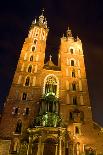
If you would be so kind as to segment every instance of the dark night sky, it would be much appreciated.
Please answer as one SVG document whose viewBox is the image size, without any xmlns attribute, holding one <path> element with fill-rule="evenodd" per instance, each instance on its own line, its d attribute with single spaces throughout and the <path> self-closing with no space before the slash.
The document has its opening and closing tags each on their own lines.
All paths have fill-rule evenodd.
<svg viewBox="0 0 103 155">
<path fill-rule="evenodd" d="M 0 102 L 1 108 L 8 93 L 12 80 L 19 56 L 24 40 L 28 33 L 32 20 L 34 20 L 36 16 L 38 17 L 41 13 L 42 8 L 45 8 L 45 15 L 48 21 L 48 26 L 50 30 L 47 43 L 47 47 L 46 51 L 47 53 L 47 57 L 51 53 L 55 62 L 57 61 L 57 55 L 60 41 L 59 39 L 66 30 L 69 25 L 72 30 L 74 36 L 78 35 L 81 40 L 82 40 L 85 58 L 87 75 L 89 87 L 91 103 L 93 108 L 93 118 L 99 123 L 103 126 L 103 89 L 102 91 L 103 85 L 103 45 L 103 1 L 97 0 L 40 0 L 15 0 L 7 1 L 3 0 L 0 4 Z"/>
</svg>

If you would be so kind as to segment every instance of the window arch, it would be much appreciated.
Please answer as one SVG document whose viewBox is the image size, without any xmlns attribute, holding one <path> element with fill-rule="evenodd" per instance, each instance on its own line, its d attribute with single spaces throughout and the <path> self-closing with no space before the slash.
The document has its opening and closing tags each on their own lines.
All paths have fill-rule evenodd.
<svg viewBox="0 0 103 155">
<path fill-rule="evenodd" d="M 20 120 L 18 120 L 15 131 L 15 133 L 20 134 L 21 134 L 22 125 L 22 121 Z"/>
<path fill-rule="evenodd" d="M 71 60 L 71 66 L 74 66 L 75 62 L 74 64 L 74 60 Z"/>
<path fill-rule="evenodd" d="M 73 47 L 69 47 L 69 50 L 70 54 L 74 54 L 75 52 L 75 48 Z"/>
<path fill-rule="evenodd" d="M 33 72 L 32 71 L 32 65 L 29 65 L 28 70 L 29 73 Z"/>
<path fill-rule="evenodd" d="M 29 86 L 30 84 L 30 77 L 27 77 L 25 81 L 25 86 Z"/>
<path fill-rule="evenodd" d="M 32 52 L 35 52 L 36 51 L 36 47 L 34 46 L 32 46 Z"/>
<path fill-rule="evenodd" d="M 77 105 L 77 97 L 75 96 L 73 96 L 72 101 L 73 105 Z"/>
<path fill-rule="evenodd" d="M 75 91 L 76 91 L 76 83 L 72 83 L 72 90 Z"/>
<path fill-rule="evenodd" d="M 75 66 L 76 65 L 76 61 L 73 57 L 71 60 L 70 58 L 70 66 Z"/>
<path fill-rule="evenodd" d="M 57 78 L 54 74 L 49 74 L 49 75 L 45 77 L 44 81 L 43 94 L 46 94 L 51 93 L 57 96 L 55 97 L 58 97 L 59 93 L 59 82 Z"/>
<path fill-rule="evenodd" d="M 77 126 L 75 126 L 75 134 L 79 134 L 79 127 Z"/>
<path fill-rule="evenodd" d="M 35 44 L 37 44 L 37 39 L 35 38 L 33 42 Z"/>
<path fill-rule="evenodd" d="M 72 77 L 75 77 L 75 70 L 72 70 Z"/>
<path fill-rule="evenodd" d="M 27 93 L 23 92 L 22 96 L 22 100 L 26 100 L 27 98 Z"/>
<path fill-rule="evenodd" d="M 30 56 L 30 61 L 33 61 L 33 55 Z"/>
</svg>

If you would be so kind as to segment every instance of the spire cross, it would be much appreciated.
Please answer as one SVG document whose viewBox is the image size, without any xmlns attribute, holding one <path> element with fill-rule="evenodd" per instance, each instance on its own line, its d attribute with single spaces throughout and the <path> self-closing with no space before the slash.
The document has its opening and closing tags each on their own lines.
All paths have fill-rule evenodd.
<svg viewBox="0 0 103 155">
<path fill-rule="evenodd" d="M 50 57 L 50 61 L 51 61 L 52 55 L 50 53 L 49 59 Z"/>
<path fill-rule="evenodd" d="M 44 7 L 42 10 L 42 16 L 44 12 Z"/>
</svg>

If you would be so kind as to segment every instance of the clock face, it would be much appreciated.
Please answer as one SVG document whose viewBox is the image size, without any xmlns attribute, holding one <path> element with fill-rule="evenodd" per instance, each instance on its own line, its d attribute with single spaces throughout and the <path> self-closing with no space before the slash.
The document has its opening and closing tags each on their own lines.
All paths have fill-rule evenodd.
<svg viewBox="0 0 103 155">
<path fill-rule="evenodd" d="M 46 40 L 47 34 L 47 32 L 42 28 L 35 27 L 31 30 L 30 30 L 29 34 L 29 38 L 36 38 L 42 40 Z"/>
</svg>

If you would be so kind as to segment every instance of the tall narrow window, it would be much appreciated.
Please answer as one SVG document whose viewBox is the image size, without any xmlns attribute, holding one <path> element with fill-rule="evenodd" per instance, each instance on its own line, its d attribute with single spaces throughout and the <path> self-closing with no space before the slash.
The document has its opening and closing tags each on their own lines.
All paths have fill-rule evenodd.
<svg viewBox="0 0 103 155">
<path fill-rule="evenodd" d="M 77 126 L 75 126 L 75 134 L 79 134 L 80 132 L 79 131 L 79 127 Z"/>
<path fill-rule="evenodd" d="M 74 64 L 74 60 L 71 60 L 71 66 L 74 66 L 75 62 Z"/>
<path fill-rule="evenodd" d="M 73 48 L 70 48 L 70 53 L 73 54 L 74 50 L 73 52 Z"/>
<path fill-rule="evenodd" d="M 72 77 L 75 77 L 75 70 L 73 70 L 72 73 Z"/>
<path fill-rule="evenodd" d="M 32 65 L 31 64 L 28 68 L 28 72 L 31 73 L 32 69 Z"/>
<path fill-rule="evenodd" d="M 30 61 L 33 61 L 33 54 L 30 58 Z"/>
<path fill-rule="evenodd" d="M 25 115 L 29 115 L 29 108 L 26 108 L 25 113 Z"/>
<path fill-rule="evenodd" d="M 18 108 L 16 106 L 14 114 L 15 113 L 17 116 L 18 112 Z"/>
<path fill-rule="evenodd" d="M 12 114 L 14 115 L 18 115 L 19 108 L 17 107 L 13 107 L 13 111 Z"/>
<path fill-rule="evenodd" d="M 73 98 L 73 105 L 77 105 L 77 97 L 75 95 Z"/>
<path fill-rule="evenodd" d="M 34 44 L 37 44 L 37 39 L 34 39 Z"/>
<path fill-rule="evenodd" d="M 34 45 L 32 48 L 33 53 L 36 49 L 36 47 Z"/>
<path fill-rule="evenodd" d="M 27 93 L 23 93 L 22 98 L 22 100 L 26 100 L 27 98 Z"/>
<path fill-rule="evenodd" d="M 75 91 L 76 91 L 76 84 L 74 83 L 72 83 L 72 90 Z"/>
<path fill-rule="evenodd" d="M 30 77 L 27 77 L 25 82 L 25 86 L 29 86 L 30 82 Z"/>
<path fill-rule="evenodd" d="M 22 124 L 21 120 L 18 120 L 16 127 L 15 133 L 20 134 L 21 134 Z"/>
</svg>

